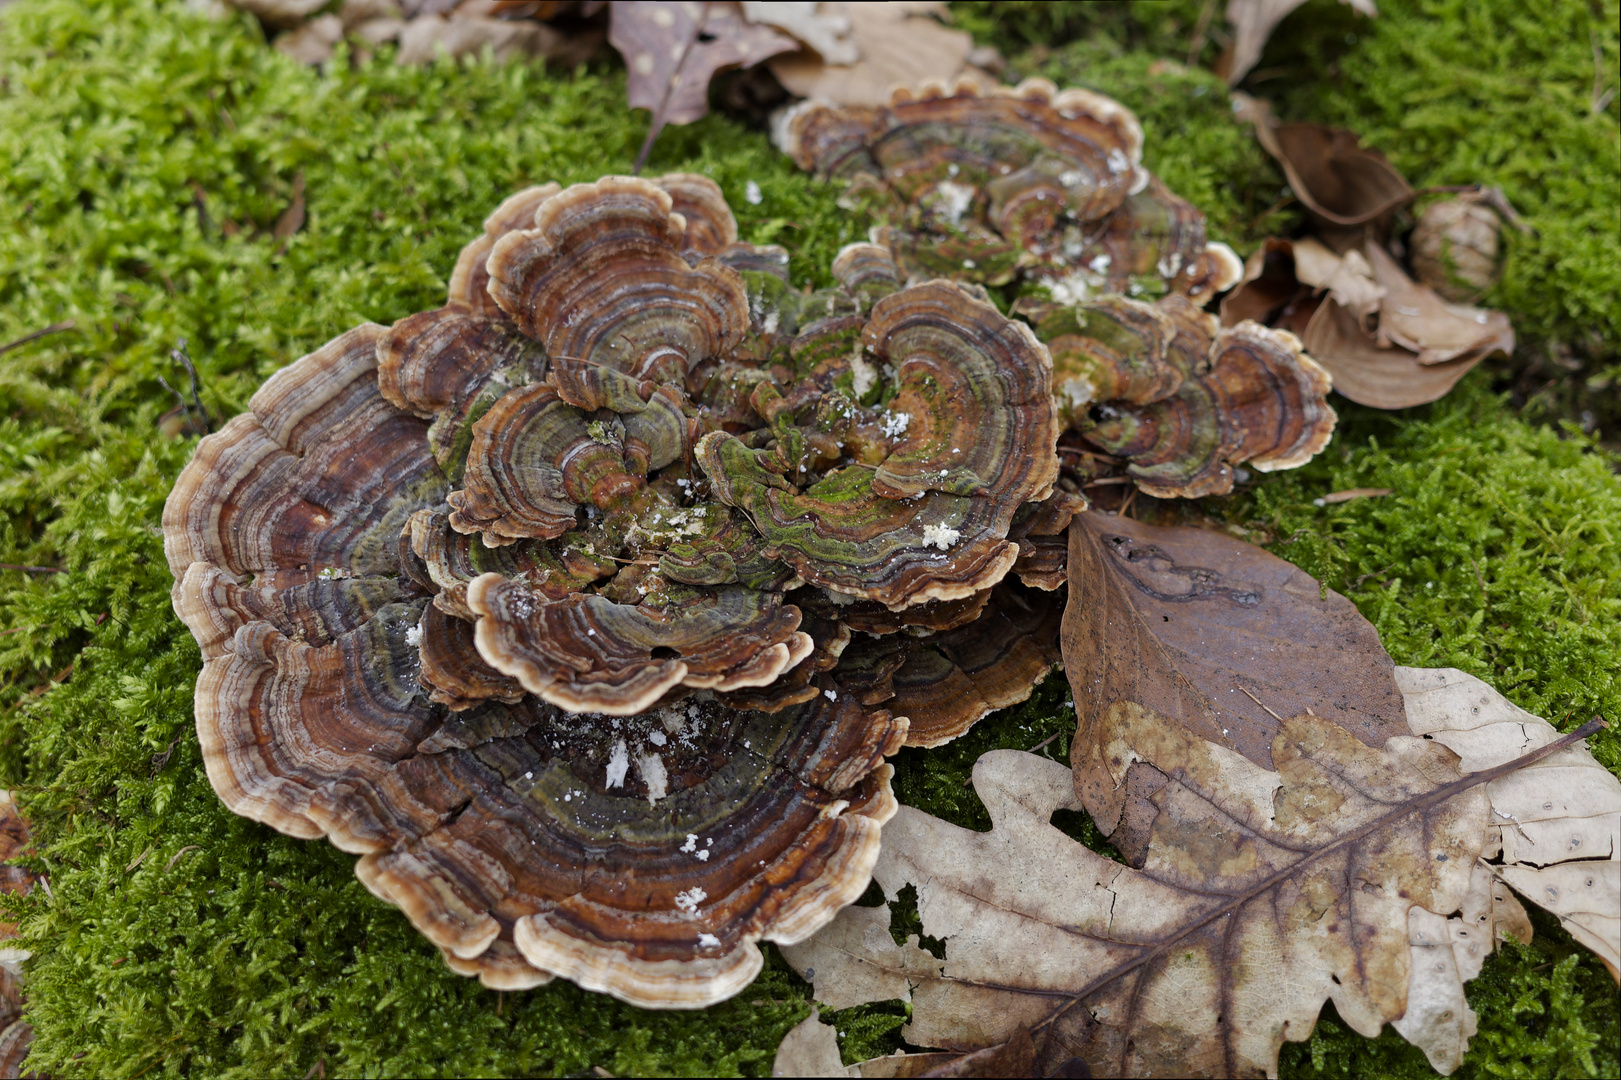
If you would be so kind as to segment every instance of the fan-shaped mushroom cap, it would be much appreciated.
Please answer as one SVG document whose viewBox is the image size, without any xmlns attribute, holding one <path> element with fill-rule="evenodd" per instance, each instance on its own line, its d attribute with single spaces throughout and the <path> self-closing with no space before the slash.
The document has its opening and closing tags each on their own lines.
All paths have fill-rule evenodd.
<svg viewBox="0 0 1621 1080">
<path fill-rule="evenodd" d="M 859 341 L 894 373 L 886 416 L 892 438 L 872 467 L 852 465 L 830 471 L 799 492 L 799 456 L 778 462 L 726 432 L 711 432 L 700 441 L 695 455 L 721 501 L 745 510 L 770 547 L 806 581 L 854 597 L 876 600 L 895 610 L 931 601 L 960 599 L 993 585 L 1009 570 L 1017 552 L 1005 539 L 1014 511 L 1027 500 L 1046 498 L 1056 477 L 1056 417 L 1049 389 L 1051 362 L 1034 335 L 961 287 L 933 281 L 896 292 L 876 302 Z M 865 365 L 852 334 L 862 325 L 859 316 L 840 316 L 850 328 L 827 327 L 849 339 L 855 355 L 834 352 L 812 369 L 825 375 Z"/>
<path fill-rule="evenodd" d="M 533 229 L 510 232 L 497 242 L 489 257 L 490 293 L 523 331 L 543 344 L 549 356 L 613 368 L 641 379 L 662 371 L 679 378 L 705 357 L 721 355 L 737 343 L 748 327 L 748 300 L 737 272 L 708 257 L 690 266 L 681 255 L 686 221 L 672 210 L 672 197 L 655 183 L 630 177 L 608 177 L 592 184 L 578 184 L 540 204 Z"/>
<path fill-rule="evenodd" d="M 980 617 L 950 630 L 918 636 L 903 634 L 875 639 L 862 637 L 848 648 L 833 676 L 868 705 L 878 704 L 909 719 L 907 746 L 935 747 L 958 737 L 991 711 L 1024 701 L 1059 658 L 1058 632 L 1063 610 L 1063 596 L 1004 581 L 993 589 Z"/>
<path fill-rule="evenodd" d="M 894 810 L 882 758 L 902 745 L 908 721 L 841 685 L 840 663 L 859 629 L 914 643 L 894 664 L 884 694 L 914 693 L 919 710 L 944 708 L 920 688 L 937 665 L 974 716 L 932 721 L 937 738 L 1011 696 L 997 674 L 1031 667 L 1016 636 L 976 646 L 969 627 L 1009 619 L 990 591 L 1051 522 L 1057 428 L 1046 348 L 972 289 L 937 281 L 907 288 L 888 249 L 854 244 L 837 258 L 834 287 L 806 295 L 789 291 L 783 252 L 740 244 L 718 189 L 705 179 L 678 175 L 655 183 L 622 177 L 508 200 L 465 254 L 446 307 L 345 334 L 267 381 L 245 414 L 204 440 L 173 491 L 163 519 L 176 608 L 204 649 L 196 712 L 211 782 L 232 809 L 300 837 L 323 837 L 364 857 L 356 870 L 371 890 L 399 905 L 456 969 L 503 989 L 537 985 L 556 974 L 646 1006 L 695 1007 L 730 995 L 759 969 L 758 939 L 797 941 L 865 889 L 882 821 Z M 482 273 L 496 308 L 469 293 Z"/>
<path fill-rule="evenodd" d="M 799 609 L 782 603 L 779 594 L 732 586 L 702 590 L 674 587 L 637 605 L 619 604 L 599 595 L 575 594 L 554 602 L 498 574 L 485 574 L 469 583 L 466 602 L 477 617 L 477 651 L 494 668 L 517 679 L 529 692 L 569 710 L 620 716 L 642 712 L 676 686 L 722 690 L 766 686 L 810 653 L 813 643 L 808 635 L 797 632 Z"/>
<path fill-rule="evenodd" d="M 201 444 L 165 506 L 166 553 L 176 577 L 175 605 L 205 652 L 196 695 L 198 726 L 210 780 L 231 809 L 299 837 L 323 837 L 364 856 L 356 870 L 371 890 L 399 905 L 459 971 L 508 990 L 539 985 L 558 973 L 645 1006 L 697 1007 L 731 995 L 760 968 L 754 940 L 800 940 L 866 888 L 881 826 L 894 809 L 882 756 L 899 749 L 906 723 L 838 696 L 834 684 L 771 717 L 693 700 L 627 719 L 571 716 L 536 701 L 468 649 L 475 630 L 430 602 L 429 590 L 498 559 L 517 576 L 547 576 L 534 540 L 493 552 L 446 529 L 443 477 L 429 447 L 429 422 L 392 405 L 378 388 L 379 327 L 368 325 L 346 334 L 270 379 L 243 414 Z M 764 666 L 789 667 L 811 650 L 794 608 L 758 601 L 778 642 L 763 649 L 770 663 L 728 665 L 710 654 L 683 658 L 690 682 L 726 686 L 768 681 Z M 644 612 L 614 612 L 612 601 L 570 593 L 566 603 L 621 646 Z M 491 593 L 521 590 L 544 606 L 550 600 L 498 574 L 487 574 L 469 590 L 473 606 L 487 608 Z M 726 618 L 737 639 L 746 620 Z"/>
<path fill-rule="evenodd" d="M 496 241 L 511 231 L 532 227 L 535 212 L 542 202 L 561 191 L 560 184 L 547 183 L 522 190 L 504 200 L 485 221 L 483 234 L 463 248 L 451 275 L 448 292 L 448 304 L 466 306 L 476 313 L 498 319 L 506 317 L 488 290 L 489 275 L 487 261 Z"/>
<path fill-rule="evenodd" d="M 671 173 L 653 181 L 671 196 L 673 211 L 683 217 L 684 227 L 681 247 L 685 250 L 701 255 L 720 255 L 738 242 L 737 222 L 718 185 L 709 177 L 691 173 Z"/>
<path fill-rule="evenodd" d="M 1185 373 L 1174 393 L 1145 405 L 1118 400 L 1101 405 L 1097 422 L 1085 430 L 1087 440 L 1128 460 L 1128 471 L 1143 491 L 1164 499 L 1229 493 L 1234 482 L 1231 466 L 1247 462 L 1264 471 L 1302 465 L 1325 446 L 1338 419 L 1326 400 L 1332 381 L 1287 331 L 1271 330 L 1248 320 L 1230 329 L 1219 329 L 1216 320 L 1180 297 L 1170 297 L 1160 305 L 1176 329 L 1159 359 Z M 1144 337 L 1145 349 L 1156 343 Z"/>
<path fill-rule="evenodd" d="M 1131 195 L 1096 228 L 1067 233 L 1061 248 L 1029 268 L 1032 276 L 1058 284 L 1053 291 L 1083 296 L 1117 293 L 1152 299 L 1166 293 L 1180 293 L 1203 302 L 1238 283 L 1243 273 L 1243 264 L 1226 244 L 1208 242 L 1204 215 L 1154 177 L 1144 189 Z"/>
</svg>

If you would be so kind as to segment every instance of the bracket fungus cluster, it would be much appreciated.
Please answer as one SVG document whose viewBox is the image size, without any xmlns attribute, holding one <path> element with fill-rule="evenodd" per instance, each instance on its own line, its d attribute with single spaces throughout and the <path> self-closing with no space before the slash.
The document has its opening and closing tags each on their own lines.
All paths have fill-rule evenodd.
<svg viewBox="0 0 1621 1080">
<path fill-rule="evenodd" d="M 700 1007 L 737 992 L 761 967 L 757 940 L 800 941 L 866 889 L 882 824 L 895 810 L 885 759 L 913 737 L 931 745 L 961 733 L 988 710 L 1022 698 L 1055 661 L 1059 582 L 1049 556 L 1080 500 L 1056 488 L 1058 424 L 1047 348 L 968 287 L 937 281 L 907 287 L 887 250 L 858 244 L 839 254 L 833 287 L 806 294 L 788 289 L 785 252 L 737 243 L 736 221 L 711 180 L 680 175 L 528 189 L 502 203 L 458 261 L 443 308 L 351 330 L 270 378 L 243 413 L 202 443 L 170 495 L 163 520 L 176 609 L 203 648 L 195 708 L 209 778 L 231 809 L 298 837 L 322 837 L 360 856 L 358 875 L 440 947 L 452 968 L 500 989 L 534 986 L 558 976 L 643 1006 Z"/>
<path fill-rule="evenodd" d="M 911 277 L 945 277 L 999 286 L 1020 277 L 1044 283 L 1055 299 L 1065 302 L 1110 292 L 1150 299 L 1173 293 L 1204 301 L 1238 282 L 1244 267 L 1228 246 L 1207 241 L 1204 216 L 1142 167 L 1143 130 L 1133 113 L 1111 98 L 1078 87 L 1059 90 L 1046 79 L 1030 78 L 1015 87 L 980 88 L 973 81 L 896 91 L 887 108 L 850 107 L 809 100 L 782 114 L 775 128 L 776 142 L 799 166 L 848 185 L 847 198 L 874 211 L 881 221 L 874 239 L 891 248 L 900 267 Z"/>
<path fill-rule="evenodd" d="M 945 277 L 995 286 L 1021 282 L 1018 310 L 1028 314 L 1054 357 L 1061 423 L 1119 463 L 1142 491 L 1164 499 L 1230 493 L 1236 466 L 1245 463 L 1261 471 L 1299 466 L 1325 446 L 1337 418 L 1326 400 L 1332 381 L 1293 335 L 1248 322 L 1227 330 L 1197 307 L 1240 281 L 1244 267 L 1228 246 L 1207 240 L 1204 216 L 1141 166 L 1143 129 L 1127 108 L 1094 92 L 1030 78 L 1016 87 L 982 90 L 969 83 L 896 92 L 888 108 L 845 107 L 810 100 L 784 113 L 776 127 L 777 144 L 804 168 L 847 185 L 846 201 L 869 208 L 880 221 L 873 234 L 911 279 Z"/>
<path fill-rule="evenodd" d="M 195 712 L 210 781 L 231 809 L 297 837 L 322 837 L 359 856 L 358 876 L 434 941 L 454 970 L 509 989 L 565 978 L 645 1007 L 701 1007 L 737 992 L 763 964 L 756 941 L 801 941 L 866 889 L 893 801 L 887 755 L 956 738 L 989 711 L 1023 700 L 1057 661 L 1069 521 L 1087 505 L 1059 464 L 1059 439 L 1083 438 L 1121 459 L 1144 490 L 1172 497 L 1229 491 L 1235 464 L 1298 465 L 1322 447 L 1332 427 L 1327 378 L 1288 335 L 1247 323 L 1223 330 L 1194 304 L 1233 275 L 1197 215 L 1141 170 L 1137 121 L 1107 98 L 1028 82 L 1012 92 L 904 95 L 888 110 L 799 109 L 787 122 L 799 159 L 903 205 L 877 242 L 845 246 L 822 290 L 791 289 L 785 250 L 744 243 L 718 186 L 694 174 L 530 188 L 501 203 L 457 261 L 444 307 L 349 331 L 273 376 L 223 430 L 204 439 L 170 495 L 163 519 L 175 608 L 203 649 Z M 1001 314 L 983 287 L 1019 271 L 1087 296 L 1043 306 L 1032 326 Z M 1063 283 L 1077 266 L 1103 276 L 1084 290 Z M 1094 286 L 1163 298 L 1091 294 Z"/>
</svg>

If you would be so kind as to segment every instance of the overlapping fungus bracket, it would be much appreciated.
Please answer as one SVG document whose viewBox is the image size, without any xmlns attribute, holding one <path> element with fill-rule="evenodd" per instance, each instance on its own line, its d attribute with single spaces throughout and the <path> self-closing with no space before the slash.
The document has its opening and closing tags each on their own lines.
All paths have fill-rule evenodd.
<svg viewBox="0 0 1621 1080">
<path fill-rule="evenodd" d="M 203 440 L 170 496 L 163 519 L 176 608 L 204 651 L 195 708 L 209 779 L 231 809 L 299 837 L 322 837 L 355 854 L 366 886 L 400 907 L 457 970 L 498 988 L 533 987 L 558 975 L 645 1006 L 698 1007 L 736 993 L 761 967 L 757 940 L 797 941 L 866 889 L 882 823 L 895 811 L 885 759 L 910 738 L 903 706 L 925 716 L 917 741 L 932 745 L 960 733 L 988 709 L 1023 698 L 1051 664 L 1052 545 L 1080 501 L 1055 488 L 1057 423 L 1047 348 L 973 289 L 942 281 L 906 287 L 889 249 L 864 243 L 840 252 L 831 287 L 806 294 L 788 288 L 785 252 L 743 244 L 719 188 L 702 176 L 529 188 L 500 205 L 456 264 L 444 307 L 347 333 L 275 375 L 222 431 Z"/>
<path fill-rule="evenodd" d="M 970 82 L 897 91 L 886 108 L 840 107 L 810 100 L 784 114 L 774 132 L 779 146 L 804 168 L 849 185 L 851 199 L 867 204 L 883 222 L 874 238 L 892 249 L 900 266 L 912 278 L 946 277 L 998 286 L 1022 276 L 1043 282 L 1063 300 L 1112 292 L 1148 297 L 1174 292 L 1205 299 L 1237 282 L 1243 267 L 1227 246 L 1207 242 L 1204 217 L 1142 167 L 1143 132 L 1133 113 L 1111 99 L 1081 88 L 1058 89 L 1049 81 L 1033 77 L 1014 87 L 979 88 Z"/>
</svg>

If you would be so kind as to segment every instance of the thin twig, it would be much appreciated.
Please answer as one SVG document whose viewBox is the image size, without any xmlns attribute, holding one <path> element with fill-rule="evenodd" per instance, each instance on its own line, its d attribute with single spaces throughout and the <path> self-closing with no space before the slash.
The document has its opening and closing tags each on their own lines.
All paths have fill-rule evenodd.
<svg viewBox="0 0 1621 1080">
<path fill-rule="evenodd" d="M 39 573 L 66 573 L 67 571 L 61 568 L 34 565 L 7 563 L 0 563 L 0 569 L 15 570 Z"/>
<path fill-rule="evenodd" d="M 168 873 L 172 869 L 182 856 L 192 851 L 202 850 L 199 845 L 189 845 L 184 847 L 175 853 L 166 864 L 164 873 Z"/>
<path fill-rule="evenodd" d="M 683 46 L 681 54 L 666 86 L 665 92 L 653 116 L 648 133 L 635 160 L 632 175 L 639 176 L 649 156 L 655 140 L 662 130 L 668 106 L 685 64 L 707 21 L 710 5 L 706 2 L 698 19 L 694 21 L 691 35 Z"/>
<path fill-rule="evenodd" d="M 77 326 L 73 320 L 69 319 L 30 333 L 3 345 L 0 345 L 0 354 L 3 354 L 35 340 L 53 334 L 73 329 Z"/>
<path fill-rule="evenodd" d="M 1264 704 L 1258 697 L 1241 685 L 1235 684 L 1240 691 L 1244 693 L 1260 707 L 1277 720 L 1282 721 L 1283 717 Z"/>
<path fill-rule="evenodd" d="M 192 401 L 202 420 L 204 432 L 212 432 L 214 428 L 212 418 L 200 398 L 200 381 L 195 367 L 187 352 L 187 339 L 181 338 L 177 343 L 177 347 L 171 350 L 171 356 L 185 368 L 189 378 L 192 397 Z"/>
</svg>

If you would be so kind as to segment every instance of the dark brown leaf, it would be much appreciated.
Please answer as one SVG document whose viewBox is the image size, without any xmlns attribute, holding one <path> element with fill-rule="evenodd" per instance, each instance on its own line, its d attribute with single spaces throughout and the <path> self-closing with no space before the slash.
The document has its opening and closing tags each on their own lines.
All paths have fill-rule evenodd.
<svg viewBox="0 0 1621 1080">
<path fill-rule="evenodd" d="M 1062 646 L 1066 670 L 1074 691 L 1080 727 L 1071 750 L 1078 796 L 1101 828 L 1139 866 L 1154 819 L 1147 800 L 1164 778 L 1146 763 L 1133 766 L 1125 783 L 1117 786 L 1120 769 L 1107 757 L 1106 716 L 1120 702 L 1132 702 L 1175 721 L 1196 737 L 1235 751 L 1263 767 L 1272 768 L 1272 746 L 1285 718 L 1314 713 L 1373 747 L 1408 731 L 1391 661 L 1373 628 L 1349 602 L 1281 559 L 1223 534 L 1191 528 L 1162 528 L 1091 511 L 1076 516 L 1070 527 L 1069 571 L 1071 598 L 1063 623 Z"/>
<path fill-rule="evenodd" d="M 1293 191 L 1311 214 L 1330 226 L 1353 227 L 1379 223 L 1397 207 L 1410 203 L 1414 193 L 1404 177 L 1375 149 L 1362 147 L 1356 133 L 1312 123 L 1278 123 L 1268 102 L 1241 94 L 1233 94 L 1238 117 L 1253 123 L 1259 142 L 1282 166 Z"/>
</svg>

